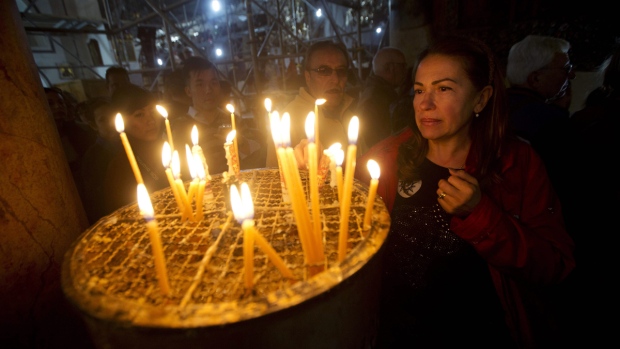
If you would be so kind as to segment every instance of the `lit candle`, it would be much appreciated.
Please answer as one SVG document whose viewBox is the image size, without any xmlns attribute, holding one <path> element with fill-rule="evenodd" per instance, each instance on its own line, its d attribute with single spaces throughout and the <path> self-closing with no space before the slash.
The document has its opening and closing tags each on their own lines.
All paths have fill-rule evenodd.
<svg viewBox="0 0 620 349">
<path fill-rule="evenodd" d="M 201 160 L 197 154 L 194 154 L 194 164 L 197 175 L 199 179 L 198 189 L 196 195 L 196 214 L 195 216 L 196 220 L 201 220 L 203 217 L 203 199 L 207 182 L 206 177 L 205 169 L 201 162 Z"/>
<path fill-rule="evenodd" d="M 187 219 L 194 220 L 190 202 L 189 201 L 185 187 L 181 179 L 180 168 L 180 160 L 179 155 L 177 150 L 174 150 L 172 155 L 171 166 L 173 174 L 175 178 L 175 182 L 180 197 L 183 203 L 183 211 L 182 220 Z"/>
<path fill-rule="evenodd" d="M 342 164 L 344 160 L 344 151 L 341 149 L 337 149 L 335 152 L 335 157 L 334 155 L 336 166 L 336 176 L 337 182 L 338 196 L 339 202 L 342 202 L 343 181 L 343 177 Z"/>
<path fill-rule="evenodd" d="M 261 250 L 266 254 L 268 258 L 284 276 L 290 279 L 294 279 L 293 274 L 275 250 L 257 230 L 253 219 L 254 215 L 254 209 L 248 184 L 244 182 L 240 185 L 241 193 L 239 193 L 234 183 L 231 188 L 231 204 L 235 218 L 242 226 L 244 233 L 244 253 L 245 251 L 245 238 L 246 234 L 251 235 L 250 240 L 256 243 Z M 252 263 L 245 264 L 247 268 L 253 268 L 253 260 L 251 260 Z M 248 275 L 245 275 L 247 284 Z M 253 252 L 253 244 L 251 247 Z M 245 263 L 245 254 L 244 261 Z"/>
<path fill-rule="evenodd" d="M 162 106 L 156 104 L 156 108 L 159 113 L 165 118 L 165 124 L 167 133 L 168 141 L 172 150 L 174 150 L 174 149 L 170 124 L 168 117 L 168 113 L 166 109 Z"/>
<path fill-rule="evenodd" d="M 353 116 L 349 124 L 348 135 L 349 144 L 347 149 L 344 185 L 342 193 L 342 199 L 340 205 L 341 210 L 338 250 L 338 261 L 343 261 L 346 255 L 348 236 L 350 204 L 352 193 L 353 179 L 356 163 L 356 144 L 359 127 L 359 121 L 357 116 Z"/>
<path fill-rule="evenodd" d="M 293 208 L 302 246 L 305 252 L 311 275 L 324 269 L 324 257 L 322 245 L 321 241 L 316 241 L 315 236 L 312 232 L 312 225 L 307 207 L 305 196 L 293 149 L 291 146 L 290 135 L 290 114 L 284 113 L 281 120 L 281 135 L 284 146 L 284 156 L 286 159 L 286 173 L 288 174 L 286 180 L 287 186 L 293 202 Z"/>
<path fill-rule="evenodd" d="M 315 113 L 315 143 L 316 143 L 318 147 L 320 147 L 319 132 L 319 118 L 318 107 L 319 105 L 323 105 L 326 101 L 326 99 L 317 99 L 315 102 L 314 115 Z"/>
<path fill-rule="evenodd" d="M 196 168 L 196 164 L 194 162 L 194 156 L 188 145 L 186 143 L 186 156 L 188 168 L 192 179 L 189 186 L 188 193 L 188 199 L 190 203 L 192 202 L 196 193 L 197 187 L 198 189 L 199 180 L 197 176 Z"/>
<path fill-rule="evenodd" d="M 282 147 L 280 120 L 279 114 L 276 110 L 273 113 L 269 112 L 269 115 L 272 137 L 274 141 L 274 146 L 276 150 L 278 163 L 279 174 L 281 187 L 282 197 L 282 201 L 286 203 L 290 203 L 291 202 L 289 197 L 287 188 L 285 182 L 285 180 L 282 163 L 282 159 L 278 151 Z M 271 106 L 271 101 L 267 98 L 265 101 L 265 105 L 268 110 L 269 111 Z"/>
<path fill-rule="evenodd" d="M 228 104 L 227 103 L 226 108 L 230 113 L 231 119 L 232 131 L 236 131 L 236 123 L 235 119 L 234 108 L 232 104 Z M 236 137 L 233 140 L 235 156 L 237 159 L 239 162 L 238 140 Z M 238 176 L 238 168 L 236 173 L 235 171 L 236 176 L 237 174 Z"/>
<path fill-rule="evenodd" d="M 184 211 L 183 202 L 179 194 L 178 189 L 173 176 L 170 166 L 172 154 L 171 148 L 168 142 L 164 142 L 162 153 L 162 161 L 165 171 L 167 177 L 173 194 L 177 203 L 180 212 L 183 213 Z"/>
<path fill-rule="evenodd" d="M 224 147 L 226 153 L 226 157 L 228 166 L 228 173 L 230 176 L 234 175 L 238 175 L 238 170 L 239 166 L 238 163 L 238 159 L 234 153 L 234 149 L 231 149 L 233 145 L 233 141 L 236 135 L 236 131 L 234 129 L 228 133 Z"/>
<path fill-rule="evenodd" d="M 322 240 L 319 196 L 318 185 L 318 170 L 317 151 L 317 147 L 314 142 L 315 120 L 315 114 L 311 111 L 306 118 L 305 127 L 306 135 L 309 142 L 307 146 L 308 152 L 308 164 L 310 187 L 310 194 L 312 211 L 312 215 L 314 239 L 319 244 Z"/>
<path fill-rule="evenodd" d="M 372 211 L 374 207 L 374 203 L 378 184 L 378 180 L 380 175 L 380 168 L 377 162 L 372 159 L 368 161 L 367 165 L 371 178 L 368 194 L 368 199 L 365 212 L 363 229 L 365 230 L 370 229 L 371 222 L 372 216 Z"/>
<path fill-rule="evenodd" d="M 124 131 L 124 124 L 123 119 L 120 113 L 116 114 L 115 124 L 117 132 L 119 132 L 122 142 L 135 177 L 138 184 L 139 183 L 144 183 L 137 163 L 133 152 L 126 135 Z"/>
<path fill-rule="evenodd" d="M 148 230 L 153 254 L 155 267 L 159 285 L 163 294 L 170 295 L 170 289 L 166 267 L 165 259 L 158 227 L 154 217 L 154 210 L 149 195 L 145 186 L 141 182 L 137 186 L 137 198 L 140 211 L 146 221 L 146 225 Z"/>
<path fill-rule="evenodd" d="M 193 146 L 192 147 L 192 153 L 197 155 L 199 157 L 200 161 L 203 165 L 204 166 L 206 166 L 206 160 L 202 149 L 199 144 L 199 137 L 198 130 L 196 125 L 195 124 L 192 128 L 191 133 L 191 138 Z"/>
<path fill-rule="evenodd" d="M 337 186 L 336 168 L 335 153 L 337 149 L 338 151 L 342 147 L 340 143 L 336 142 L 337 143 L 332 144 L 328 149 L 324 150 L 324 155 L 328 156 L 329 161 L 329 165 L 328 163 L 330 175 L 330 186 L 333 188 Z"/>
<path fill-rule="evenodd" d="M 246 208 L 243 206 L 239 192 L 235 184 L 232 184 L 230 191 L 231 206 L 236 220 L 242 225 L 243 233 L 244 279 L 244 283 L 246 290 L 250 290 L 253 286 L 254 252 L 254 246 L 253 231 L 249 227 L 244 224 L 246 219 Z"/>
</svg>

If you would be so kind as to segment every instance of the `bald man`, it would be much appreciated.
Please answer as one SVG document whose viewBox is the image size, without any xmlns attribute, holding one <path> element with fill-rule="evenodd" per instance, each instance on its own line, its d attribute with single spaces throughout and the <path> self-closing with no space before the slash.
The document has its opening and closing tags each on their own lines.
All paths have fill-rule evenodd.
<svg viewBox="0 0 620 349">
<path fill-rule="evenodd" d="M 398 100 L 399 96 L 397 90 L 404 81 L 407 74 L 407 64 L 405 54 L 400 50 L 393 47 L 384 47 L 377 52 L 374 57 L 372 63 L 372 71 L 365 83 L 358 106 L 358 115 L 360 119 L 360 136 L 369 148 L 381 140 L 391 135 L 392 131 L 390 112 L 390 105 Z"/>
</svg>

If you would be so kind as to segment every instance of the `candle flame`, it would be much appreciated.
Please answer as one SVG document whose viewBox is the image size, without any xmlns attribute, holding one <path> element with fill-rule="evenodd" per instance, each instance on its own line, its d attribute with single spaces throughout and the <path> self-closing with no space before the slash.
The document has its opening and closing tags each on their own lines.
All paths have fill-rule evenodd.
<svg viewBox="0 0 620 349">
<path fill-rule="evenodd" d="M 278 111 L 275 111 L 269 115 L 272 137 L 276 146 L 277 147 L 281 147 L 282 143 L 281 134 L 281 126 L 280 119 Z"/>
<path fill-rule="evenodd" d="M 234 138 L 235 138 L 236 134 L 236 130 L 233 130 L 229 132 L 226 138 L 226 143 L 231 143 Z"/>
<path fill-rule="evenodd" d="M 230 195 L 231 205 L 235 219 L 241 224 L 242 223 L 244 219 L 243 214 L 243 209 L 241 200 L 239 192 L 236 185 L 234 184 L 233 184 L 230 189 Z"/>
<path fill-rule="evenodd" d="M 198 144 L 198 132 L 197 127 L 195 124 L 192 128 L 191 133 L 191 138 L 193 146 Z"/>
<path fill-rule="evenodd" d="M 344 155 L 345 157 L 344 150 L 340 149 L 336 149 L 334 153 L 334 158 L 337 165 L 337 166 L 341 166 L 344 160 Z"/>
<path fill-rule="evenodd" d="M 281 140 L 283 144 L 286 148 L 291 146 L 290 131 L 290 114 L 286 111 L 282 116 L 280 123 Z"/>
<path fill-rule="evenodd" d="M 333 144 L 328 148 L 329 151 L 333 153 L 337 150 L 342 149 L 342 147 L 341 143 L 337 142 Z"/>
<path fill-rule="evenodd" d="M 171 165 L 171 169 L 176 180 L 180 178 L 180 158 L 177 150 L 174 150 L 172 154 Z"/>
<path fill-rule="evenodd" d="M 124 124 L 122 116 L 120 113 L 118 113 L 116 114 L 115 125 L 117 132 L 121 133 L 124 132 Z"/>
<path fill-rule="evenodd" d="M 357 116 L 353 116 L 350 121 L 348 131 L 348 139 L 350 144 L 355 145 L 357 141 L 358 134 L 359 128 L 359 120 Z"/>
<path fill-rule="evenodd" d="M 158 105 L 156 105 L 156 108 L 159 113 L 165 118 L 167 119 L 168 117 L 168 113 L 166 109 L 162 106 Z"/>
<path fill-rule="evenodd" d="M 241 185 L 241 202 L 243 206 L 244 210 L 245 218 L 248 219 L 252 219 L 254 216 L 254 208 L 250 190 L 248 185 L 246 182 L 242 182 Z"/>
<path fill-rule="evenodd" d="M 228 104 L 227 103 L 226 108 L 230 113 L 234 113 L 234 108 L 232 104 Z"/>
<path fill-rule="evenodd" d="M 316 105 L 323 105 L 326 101 L 326 99 L 317 99 L 315 102 Z"/>
<path fill-rule="evenodd" d="M 137 185 L 137 199 L 140 212 L 147 221 L 154 219 L 154 210 L 148 193 L 146 188 L 144 184 L 141 183 Z"/>
<path fill-rule="evenodd" d="M 171 148 L 168 142 L 166 140 L 162 148 L 162 162 L 164 167 L 167 168 L 170 166 L 171 158 Z"/>
<path fill-rule="evenodd" d="M 309 112 L 305 122 L 305 130 L 308 140 L 312 143 L 314 142 L 315 126 L 315 115 L 313 111 Z"/>
<path fill-rule="evenodd" d="M 270 98 L 265 98 L 264 103 L 265 109 L 266 107 L 267 112 L 271 112 L 272 106 L 272 102 Z"/>
<path fill-rule="evenodd" d="M 378 164 L 375 160 L 370 159 L 367 163 L 367 167 L 369 171 L 370 175 L 372 179 L 378 179 L 380 176 L 380 168 Z"/>
<path fill-rule="evenodd" d="M 189 171 L 192 179 L 195 179 L 197 174 L 196 173 L 195 167 L 193 154 L 188 144 L 185 145 L 186 151 L 186 157 Z"/>
</svg>

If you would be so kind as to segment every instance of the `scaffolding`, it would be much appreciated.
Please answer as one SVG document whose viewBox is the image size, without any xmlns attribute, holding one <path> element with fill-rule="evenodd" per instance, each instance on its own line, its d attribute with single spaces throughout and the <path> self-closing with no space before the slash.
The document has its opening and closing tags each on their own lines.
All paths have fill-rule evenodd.
<svg viewBox="0 0 620 349">
<path fill-rule="evenodd" d="M 220 11 L 211 8 L 212 0 L 183 0 L 177 1 L 155 0 L 99 0 L 99 6 L 106 19 L 97 20 L 54 16 L 38 13 L 35 0 L 31 2 L 22 15 L 27 33 L 45 34 L 77 61 L 75 68 L 87 70 L 99 78 L 104 78 L 92 68 L 92 64 L 55 39 L 58 35 L 91 34 L 105 34 L 114 52 L 115 65 L 130 67 L 132 46 L 138 47 L 139 68 L 129 69 L 130 73 L 142 75 L 145 87 L 151 90 L 160 90 L 163 73 L 177 69 L 182 62 L 180 55 L 183 48 L 190 47 L 196 55 L 202 56 L 215 63 L 221 79 L 230 87 L 231 97 L 239 106 L 252 104 L 251 100 L 268 95 L 285 96 L 296 93 L 303 73 L 299 69 L 306 47 L 318 40 L 331 39 L 342 43 L 348 48 L 352 65 L 349 84 L 355 89 L 362 83 L 374 52 L 387 44 L 389 10 L 386 1 L 368 0 L 345 1 L 307 0 L 219 0 Z M 57 67 L 39 65 L 40 71 Z M 384 29 L 380 35 L 375 32 L 378 26 Z"/>
</svg>

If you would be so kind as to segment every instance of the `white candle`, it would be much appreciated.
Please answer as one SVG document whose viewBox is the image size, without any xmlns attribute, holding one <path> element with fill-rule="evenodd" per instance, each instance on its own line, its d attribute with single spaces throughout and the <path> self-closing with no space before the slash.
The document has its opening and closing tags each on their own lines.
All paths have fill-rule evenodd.
<svg viewBox="0 0 620 349">
<path fill-rule="evenodd" d="M 377 162 L 371 159 L 367 162 L 367 167 L 370 173 L 371 178 L 370 185 L 368 193 L 368 199 L 365 212 L 363 229 L 365 230 L 370 229 L 371 222 L 372 218 L 372 211 L 374 207 L 374 203 L 376 195 L 378 185 L 378 181 L 380 174 L 380 168 Z"/>
</svg>

